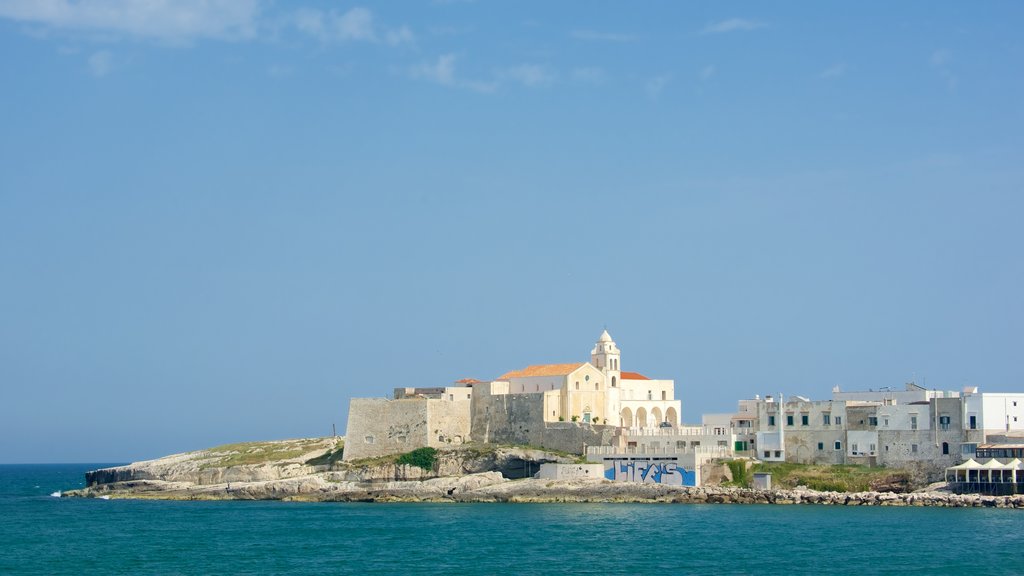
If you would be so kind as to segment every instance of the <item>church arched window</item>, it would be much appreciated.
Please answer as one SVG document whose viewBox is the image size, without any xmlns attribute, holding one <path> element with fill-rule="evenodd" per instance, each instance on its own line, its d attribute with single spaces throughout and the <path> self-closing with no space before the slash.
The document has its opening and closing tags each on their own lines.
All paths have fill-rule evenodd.
<svg viewBox="0 0 1024 576">
<path fill-rule="evenodd" d="M 614 376 L 612 376 L 611 385 L 612 387 L 616 387 L 616 377 Z"/>
</svg>

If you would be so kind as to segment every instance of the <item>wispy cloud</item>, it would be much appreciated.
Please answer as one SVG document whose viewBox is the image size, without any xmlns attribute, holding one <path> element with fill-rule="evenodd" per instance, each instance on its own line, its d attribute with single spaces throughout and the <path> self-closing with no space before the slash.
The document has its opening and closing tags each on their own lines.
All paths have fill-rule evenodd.
<svg viewBox="0 0 1024 576">
<path fill-rule="evenodd" d="M 415 42 L 415 36 L 409 27 L 405 26 L 398 27 L 400 28 L 388 30 L 385 35 L 385 41 L 390 45 L 395 46 L 405 44 L 411 44 Z"/>
<path fill-rule="evenodd" d="M 410 69 L 410 76 L 429 81 L 444 86 L 464 88 L 483 93 L 492 92 L 497 89 L 497 82 L 491 82 L 466 79 L 457 76 L 456 69 L 456 55 L 450 53 L 439 56 L 435 61 L 418 65 Z"/>
<path fill-rule="evenodd" d="M 554 82 L 559 77 L 556 71 L 544 65 L 528 63 L 492 70 L 490 79 L 485 80 L 465 78 L 457 72 L 457 62 L 458 58 L 455 54 L 449 53 L 439 56 L 436 60 L 418 65 L 409 69 L 410 77 L 429 81 L 444 86 L 463 88 L 483 93 L 495 92 L 504 84 L 516 84 L 530 88 L 538 87 Z"/>
<path fill-rule="evenodd" d="M 413 32 L 406 26 L 390 29 L 381 29 L 377 26 L 373 13 L 367 8 L 355 7 L 343 12 L 304 8 L 296 11 L 291 19 L 298 30 L 323 42 L 337 41 L 348 42 L 382 42 L 392 45 L 411 44 L 416 40 Z"/>
<path fill-rule="evenodd" d="M 603 32 L 591 30 L 574 30 L 570 33 L 570 37 L 578 40 L 612 42 L 628 42 L 636 39 L 633 35 L 609 32 Z"/>
<path fill-rule="evenodd" d="M 945 81 L 948 89 L 952 91 L 956 89 L 958 85 L 959 79 L 951 70 L 949 66 L 953 60 L 953 56 L 952 52 L 946 49 L 938 49 L 933 52 L 929 60 L 930 65 Z"/>
<path fill-rule="evenodd" d="M 573 81 L 582 83 L 597 84 L 604 84 L 608 78 L 607 72 L 603 69 L 599 67 L 580 67 L 572 69 L 570 76 Z"/>
<path fill-rule="evenodd" d="M 278 79 L 285 78 L 291 76 L 292 72 L 291 68 L 287 66 L 276 64 L 267 67 L 267 75 L 272 78 Z"/>
<path fill-rule="evenodd" d="M 707 24 L 700 33 L 707 34 L 715 34 L 742 31 L 750 31 L 767 27 L 766 23 L 757 21 L 735 18 Z"/>
<path fill-rule="evenodd" d="M 455 82 L 455 64 L 456 56 L 453 54 L 445 54 L 438 57 L 435 62 L 418 65 L 411 70 L 411 76 L 426 79 L 442 85 L 453 85 Z"/>
<path fill-rule="evenodd" d="M 699 74 L 701 80 L 707 80 L 711 78 L 717 71 L 717 67 L 713 65 L 709 65 L 702 68 Z"/>
<path fill-rule="evenodd" d="M 673 77 L 669 73 L 651 78 L 645 84 L 645 91 L 650 99 L 658 99 Z"/>
<path fill-rule="evenodd" d="M 260 0 L 152 0 L 146 1 L 126 0 L 0 0 L 0 17 L 64 30 L 126 34 L 132 36 L 178 42 L 199 38 L 234 39 L 250 38 L 256 35 L 261 9 Z"/>
<path fill-rule="evenodd" d="M 113 67 L 113 55 L 108 51 L 103 50 L 92 53 L 88 59 L 88 66 L 91 74 L 96 77 L 103 77 L 109 74 Z"/>
<path fill-rule="evenodd" d="M 534 87 L 550 83 L 554 81 L 556 77 L 555 73 L 546 67 L 541 65 L 533 64 L 521 64 L 516 66 L 499 70 L 497 74 L 498 78 L 514 81 L 528 87 Z"/>
<path fill-rule="evenodd" d="M 837 63 L 825 69 L 819 74 L 819 78 L 826 79 L 832 78 L 836 78 L 840 77 L 844 75 L 846 70 L 846 65 L 842 63 Z"/>
</svg>

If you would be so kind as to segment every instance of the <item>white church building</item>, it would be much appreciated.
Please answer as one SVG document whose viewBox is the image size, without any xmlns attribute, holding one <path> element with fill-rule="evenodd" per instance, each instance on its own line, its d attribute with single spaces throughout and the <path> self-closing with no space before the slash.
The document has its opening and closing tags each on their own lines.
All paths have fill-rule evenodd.
<svg viewBox="0 0 1024 576">
<path fill-rule="evenodd" d="M 605 329 L 592 349 L 590 362 L 558 364 L 535 365 L 503 374 L 491 382 L 493 394 L 544 394 L 543 417 L 544 422 L 569 421 L 610 425 L 630 429 L 679 427 L 682 403 L 675 398 L 674 381 L 649 378 L 637 372 L 628 372 L 621 369 L 621 351 Z"/>
</svg>

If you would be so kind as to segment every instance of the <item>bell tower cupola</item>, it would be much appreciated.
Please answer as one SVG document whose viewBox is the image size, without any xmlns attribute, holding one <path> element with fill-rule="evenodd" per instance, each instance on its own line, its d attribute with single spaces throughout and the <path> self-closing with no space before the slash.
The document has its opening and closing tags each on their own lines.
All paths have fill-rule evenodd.
<svg viewBox="0 0 1024 576">
<path fill-rule="evenodd" d="M 591 363 L 597 368 L 605 373 L 606 381 L 611 387 L 617 387 L 620 376 L 620 351 L 615 343 L 612 339 L 607 330 L 604 330 L 596 343 L 594 348 L 591 353 Z"/>
</svg>

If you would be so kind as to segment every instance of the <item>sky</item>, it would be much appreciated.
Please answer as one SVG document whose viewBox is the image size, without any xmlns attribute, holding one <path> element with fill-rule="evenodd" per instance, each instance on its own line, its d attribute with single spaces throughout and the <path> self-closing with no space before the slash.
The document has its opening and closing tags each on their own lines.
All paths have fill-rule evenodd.
<svg viewBox="0 0 1024 576">
<path fill-rule="evenodd" d="M 1024 37 L 1020 2 L 574 2 L 387 2 L 231 0 L 0 0 L 0 462 L 126 462 L 231 442 L 344 434 L 349 397 L 386 396 L 396 387 L 445 385 L 463 377 L 486 379 L 532 364 L 584 361 L 605 326 L 622 349 L 622 369 L 674 380 L 688 424 L 760 393 L 828 398 L 834 385 L 847 391 L 917 383 L 945 390 L 1024 391 L 1024 225 Z"/>
</svg>

